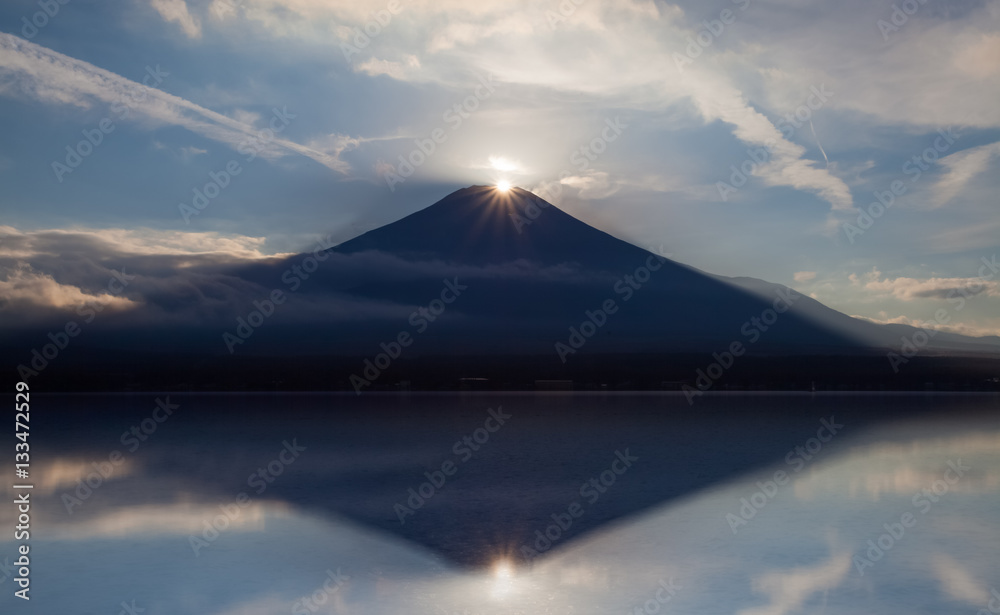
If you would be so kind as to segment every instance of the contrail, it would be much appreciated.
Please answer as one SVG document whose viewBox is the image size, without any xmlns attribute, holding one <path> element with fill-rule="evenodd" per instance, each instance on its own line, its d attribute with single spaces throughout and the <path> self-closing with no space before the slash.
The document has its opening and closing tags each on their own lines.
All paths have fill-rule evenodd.
<svg viewBox="0 0 1000 615">
<path fill-rule="evenodd" d="M 819 140 L 814 127 L 811 118 L 809 122 L 812 133 L 823 156 L 825 160 L 827 165 L 829 165 L 829 161 L 827 156 Z"/>
</svg>

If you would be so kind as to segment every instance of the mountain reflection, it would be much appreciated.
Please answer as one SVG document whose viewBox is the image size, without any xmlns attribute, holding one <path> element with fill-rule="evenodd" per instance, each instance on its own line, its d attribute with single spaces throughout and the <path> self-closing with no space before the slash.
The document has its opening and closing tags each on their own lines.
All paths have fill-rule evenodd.
<svg viewBox="0 0 1000 615">
<path fill-rule="evenodd" d="M 247 475 L 280 449 L 281 434 L 257 434 L 252 455 L 245 440 L 213 441 L 210 473 L 195 471 L 164 452 L 185 450 L 175 440 L 136 456 L 105 480 L 69 515 L 60 497 L 74 490 L 105 451 L 39 452 L 37 494 L 43 503 L 33 515 L 33 601 L 16 604 L 23 613 L 118 613 L 124 600 L 153 614 L 390 613 L 732 613 L 762 615 L 808 612 L 839 613 L 951 612 L 987 609 L 1000 561 L 1000 423 L 990 414 L 939 414 L 870 424 L 847 435 L 796 471 L 779 454 L 772 462 L 557 541 L 529 563 L 520 557 L 521 539 L 491 538 L 487 527 L 474 540 L 492 566 L 462 567 L 427 547 L 345 515 L 332 506 L 312 505 L 294 490 L 268 489 L 259 494 L 246 486 Z M 423 459 L 426 445 L 384 434 L 393 444 L 353 461 L 334 449 L 309 448 L 286 470 L 341 489 L 323 497 L 365 500 L 366 483 L 347 470 L 359 465 L 377 476 L 399 460 L 389 450 Z M 544 504 L 523 535 L 545 526 L 563 507 Z M 506 485 L 489 492 L 498 506 L 509 506 L 523 495 Z M 0 510 L 0 524 L 13 525 L 11 506 Z M 9 590 L 0 595 L 4 613 L 15 603 Z M 660 472 L 691 472 L 691 467 L 659 467 Z M 371 515 L 393 517 L 392 509 L 383 507 Z M 332 473 L 349 481 L 326 483 Z M 210 442 L 188 441 L 195 448 Z"/>
</svg>

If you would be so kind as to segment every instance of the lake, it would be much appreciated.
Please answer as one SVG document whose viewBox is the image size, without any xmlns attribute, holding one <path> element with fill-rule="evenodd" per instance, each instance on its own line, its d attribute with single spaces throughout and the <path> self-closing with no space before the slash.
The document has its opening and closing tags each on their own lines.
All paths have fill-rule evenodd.
<svg viewBox="0 0 1000 615">
<path fill-rule="evenodd" d="M 32 395 L 31 433 L 30 588 L 28 603 L 16 597 L 17 505 L 0 507 L 0 613 L 160 614 L 399 613 L 455 614 L 724 613 L 731 614 L 1000 612 L 1000 396 L 970 394 L 713 394 L 688 404 L 681 393 L 479 393 L 436 394 L 156 394 Z M 8 503 L 22 494 L 6 483 Z"/>
</svg>

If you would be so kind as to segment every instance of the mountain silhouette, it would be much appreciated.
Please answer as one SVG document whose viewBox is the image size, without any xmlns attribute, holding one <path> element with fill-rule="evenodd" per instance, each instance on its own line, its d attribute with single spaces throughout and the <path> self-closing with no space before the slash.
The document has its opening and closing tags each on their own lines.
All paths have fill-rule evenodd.
<svg viewBox="0 0 1000 615">
<path fill-rule="evenodd" d="M 424 333 L 427 345 L 442 353 L 479 351 L 558 354 L 554 346 L 587 322 L 594 322 L 596 333 L 586 337 L 586 352 L 722 352 L 734 342 L 742 342 L 749 352 L 838 353 L 898 346 L 901 337 L 918 331 L 912 327 L 879 325 L 846 316 L 784 286 L 750 278 L 729 278 L 708 274 L 676 262 L 659 253 L 662 245 L 648 251 L 594 228 L 531 193 L 515 187 L 505 194 L 491 186 L 475 186 L 455 191 L 434 205 L 326 250 L 339 261 L 316 272 L 317 279 L 302 287 L 305 294 L 336 291 L 384 304 L 423 306 L 435 298 L 445 278 L 457 279 L 468 288 Z M 928 349 L 995 352 L 1000 346 L 998 338 L 971 338 L 939 332 L 925 345 Z M 614 313 L 599 315 L 608 300 L 614 301 Z M 339 338 L 346 345 L 353 335 Z"/>
<path fill-rule="evenodd" d="M 235 262 L 177 260 L 168 264 L 139 260 L 128 265 L 133 280 L 126 294 L 133 307 L 103 313 L 73 347 L 86 347 L 86 358 L 59 359 L 65 370 L 104 369 L 106 383 L 112 371 L 133 386 L 244 388 L 257 385 L 372 390 L 417 379 L 439 388 L 455 387 L 460 378 L 482 377 L 493 383 L 564 379 L 627 387 L 693 380 L 698 368 L 739 366 L 732 372 L 767 361 L 766 375 L 744 372 L 743 386 L 770 386 L 776 373 L 798 387 L 832 371 L 892 375 L 903 365 L 943 356 L 967 358 L 953 373 L 964 373 L 972 360 L 1000 358 L 1000 338 L 974 338 L 900 325 L 880 325 L 847 316 L 785 286 L 751 278 L 730 278 L 709 274 L 671 260 L 660 246 L 648 251 L 592 227 L 522 188 L 502 192 L 491 186 L 474 186 L 456 191 L 430 206 L 342 243 L 291 256 Z M 22 350 L 14 365 L 25 365 L 25 346 L 35 352 L 48 330 L 24 330 L 9 343 Z M 897 379 L 871 386 L 911 387 L 936 379 L 932 368 L 910 368 L 912 382 Z M 974 374 L 973 384 L 995 377 L 992 362 L 984 374 Z M 858 380 L 840 378 L 838 386 L 857 386 Z"/>
</svg>

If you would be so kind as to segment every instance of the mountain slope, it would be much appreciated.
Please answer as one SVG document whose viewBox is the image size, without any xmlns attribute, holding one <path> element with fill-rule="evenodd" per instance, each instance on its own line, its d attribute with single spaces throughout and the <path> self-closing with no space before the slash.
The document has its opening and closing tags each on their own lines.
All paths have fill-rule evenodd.
<svg viewBox="0 0 1000 615">
<path fill-rule="evenodd" d="M 323 284 L 311 284 L 307 292 L 323 292 L 332 288 L 371 301 L 418 306 L 430 301 L 446 276 L 458 277 L 469 289 L 427 330 L 437 352 L 556 353 L 557 342 L 569 343 L 572 330 L 594 321 L 596 332 L 586 338 L 586 352 L 719 352 L 737 341 L 760 353 L 849 353 L 898 345 L 900 337 L 917 332 L 911 327 L 887 327 L 848 317 L 783 286 L 749 278 L 734 279 L 707 274 L 646 251 L 583 223 L 527 191 L 514 188 L 506 195 L 489 186 L 475 186 L 457 191 L 429 207 L 326 251 L 341 260 L 318 272 Z M 1000 344 L 942 333 L 931 338 L 928 349 L 996 352 Z M 602 317 L 598 310 L 610 299 L 616 312 Z M 340 341 L 350 346 L 350 334 Z"/>
</svg>

